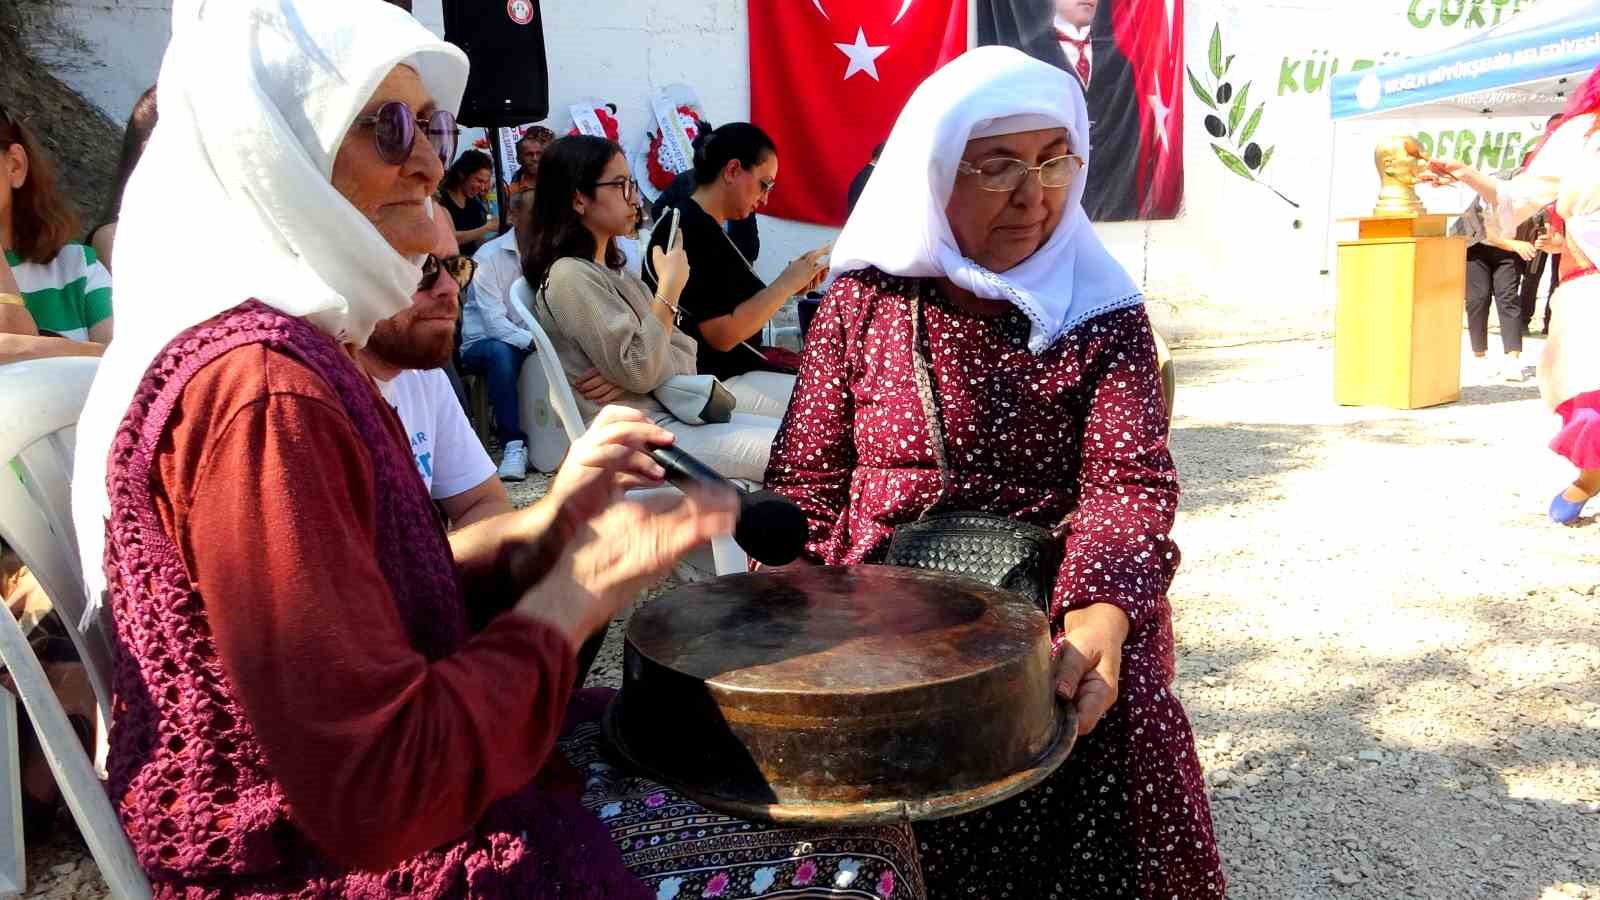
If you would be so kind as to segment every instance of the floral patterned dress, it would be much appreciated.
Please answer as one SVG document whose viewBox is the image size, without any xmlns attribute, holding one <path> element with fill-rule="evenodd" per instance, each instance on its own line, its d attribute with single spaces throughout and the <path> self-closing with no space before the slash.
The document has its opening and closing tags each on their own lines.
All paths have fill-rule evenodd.
<svg viewBox="0 0 1600 900">
<path fill-rule="evenodd" d="M 936 504 L 941 510 L 978 509 L 1055 529 L 1065 543 L 1051 608 L 1052 630 L 1059 649 L 1064 612 L 1099 602 L 1114 603 L 1130 617 L 1117 703 L 1061 769 L 1037 788 L 984 811 L 917 827 L 929 897 L 1042 898 L 1211 898 L 1224 896 L 1225 884 L 1190 723 L 1172 691 L 1173 639 L 1167 591 L 1180 557 L 1169 535 L 1179 498 L 1176 472 L 1167 448 L 1167 421 L 1150 325 L 1142 307 L 1117 310 L 1088 319 L 1037 357 L 1028 351 L 1029 322 L 1015 309 L 990 319 L 968 314 L 944 302 L 933 281 L 892 277 L 867 269 L 836 280 L 808 332 L 803 370 L 771 458 L 765 484 L 803 506 L 809 521 L 808 558 L 826 564 L 863 564 L 882 559 L 894 527 L 916 520 Z M 910 300 L 920 294 L 932 380 L 946 432 L 949 486 L 945 494 L 915 380 Z"/>
</svg>

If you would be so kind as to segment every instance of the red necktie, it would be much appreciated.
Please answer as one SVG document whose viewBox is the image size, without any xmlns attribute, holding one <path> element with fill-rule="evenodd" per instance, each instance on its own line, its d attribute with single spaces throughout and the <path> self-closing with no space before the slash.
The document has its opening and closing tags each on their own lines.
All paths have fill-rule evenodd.
<svg viewBox="0 0 1600 900">
<path fill-rule="evenodd" d="M 1085 87 L 1089 84 L 1092 70 L 1089 52 L 1090 39 L 1086 38 L 1082 39 L 1074 38 L 1057 28 L 1056 33 L 1059 42 L 1068 43 L 1077 48 L 1078 54 L 1076 70 Z"/>
</svg>

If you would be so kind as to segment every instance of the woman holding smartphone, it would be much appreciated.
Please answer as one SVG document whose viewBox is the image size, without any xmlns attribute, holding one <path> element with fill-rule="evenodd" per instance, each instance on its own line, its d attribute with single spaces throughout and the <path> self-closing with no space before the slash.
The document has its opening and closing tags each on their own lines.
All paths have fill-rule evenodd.
<svg viewBox="0 0 1600 900">
<path fill-rule="evenodd" d="M 673 205 L 692 272 L 681 294 L 681 328 L 696 340 L 698 372 L 718 376 L 738 399 L 741 410 L 777 417 L 784 415 L 793 387 L 797 360 L 792 353 L 757 346 L 754 342 L 763 328 L 790 298 L 819 285 L 826 271 L 827 246 L 794 259 L 770 286 L 760 278 L 725 233 L 726 222 L 746 218 L 764 206 L 776 184 L 779 162 L 775 142 L 758 127 L 743 122 L 726 124 L 696 137 L 694 160 L 696 190 L 692 196 Z M 673 213 L 664 209 L 652 234 L 643 269 L 644 283 L 655 289 L 661 276 L 652 266 L 654 247 L 666 248 Z"/>
<path fill-rule="evenodd" d="M 534 208 L 522 244 L 524 276 L 535 291 L 534 314 L 549 335 L 587 423 L 605 406 L 616 403 L 638 409 L 677 437 L 676 445 L 731 479 L 761 480 L 780 420 L 751 412 L 741 396 L 731 422 L 695 425 L 677 419 L 651 395 L 673 377 L 696 373 L 696 341 L 675 325 L 692 274 L 680 234 L 666 246 L 647 249 L 648 269 L 660 275 L 652 289 L 626 269 L 617 241 L 635 233 L 640 195 L 620 148 L 602 137 L 570 136 L 558 139 L 545 150 L 536 183 Z M 668 211 L 661 233 L 666 236 L 676 215 Z"/>
</svg>

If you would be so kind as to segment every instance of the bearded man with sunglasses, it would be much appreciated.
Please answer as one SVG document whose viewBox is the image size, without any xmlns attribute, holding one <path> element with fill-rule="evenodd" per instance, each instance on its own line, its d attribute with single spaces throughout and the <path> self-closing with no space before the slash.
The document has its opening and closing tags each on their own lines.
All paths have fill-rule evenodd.
<svg viewBox="0 0 1600 900">
<path fill-rule="evenodd" d="M 359 353 L 360 362 L 402 422 L 418 473 L 454 530 L 514 509 L 508 495 L 496 474 L 496 467 L 473 430 L 442 367 L 449 361 L 453 351 L 455 324 L 460 311 L 459 297 L 473 282 L 478 265 L 471 259 L 460 255 L 450 217 L 441 210 L 434 211 L 436 244 L 423 266 L 424 275 L 407 310 L 377 324 L 366 346 Z"/>
</svg>

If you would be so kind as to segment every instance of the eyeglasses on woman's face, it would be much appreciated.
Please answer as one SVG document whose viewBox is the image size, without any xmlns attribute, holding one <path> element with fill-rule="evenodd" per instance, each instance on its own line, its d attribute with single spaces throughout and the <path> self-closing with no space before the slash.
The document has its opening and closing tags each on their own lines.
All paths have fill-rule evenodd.
<svg viewBox="0 0 1600 900">
<path fill-rule="evenodd" d="M 961 175 L 977 175 L 979 188 L 994 192 L 1011 192 L 1020 188 L 1030 173 L 1036 173 L 1043 188 L 1057 190 L 1069 187 L 1083 166 L 1083 159 L 1073 154 L 1067 154 L 1047 160 L 1037 166 L 1030 166 L 1022 160 L 1008 157 L 991 157 L 974 164 L 962 159 L 956 169 Z"/>
<path fill-rule="evenodd" d="M 448 273 L 456 282 L 461 290 L 465 291 L 473 281 L 477 267 L 476 261 L 469 257 L 458 255 L 441 258 L 429 253 L 422 264 L 423 275 L 418 287 L 418 292 L 427 292 L 433 289 L 441 272 Z"/>
<path fill-rule="evenodd" d="M 621 189 L 623 199 L 625 203 L 633 203 L 640 193 L 639 183 L 630 177 L 620 177 L 615 179 L 595 183 L 593 188 L 616 187 Z"/>
<path fill-rule="evenodd" d="M 425 135 L 445 166 L 455 157 L 459 132 L 454 115 L 447 110 L 436 109 L 425 117 L 417 114 L 403 101 L 390 101 L 381 105 L 375 114 L 356 118 L 353 124 L 373 128 L 374 143 L 381 160 L 390 165 L 402 165 L 411 155 L 419 132 Z"/>
</svg>

